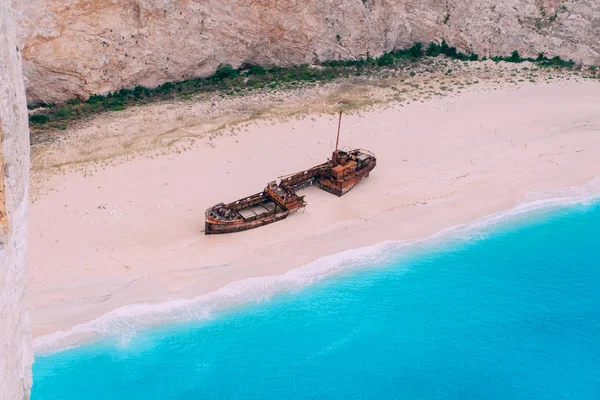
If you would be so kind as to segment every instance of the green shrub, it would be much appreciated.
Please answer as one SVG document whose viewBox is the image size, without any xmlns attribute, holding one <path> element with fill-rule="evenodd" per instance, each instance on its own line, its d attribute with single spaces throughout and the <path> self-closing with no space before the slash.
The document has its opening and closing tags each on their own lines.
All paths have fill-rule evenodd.
<svg viewBox="0 0 600 400">
<path fill-rule="evenodd" d="M 257 75 L 259 76 L 266 75 L 267 72 L 265 68 L 261 66 L 253 65 L 248 68 L 248 74 L 253 75 Z"/>
<path fill-rule="evenodd" d="M 136 99 L 140 99 L 142 98 L 151 96 L 151 92 L 150 89 L 141 86 L 137 86 L 133 91 L 133 95 Z"/>
<path fill-rule="evenodd" d="M 444 39 L 441 44 L 440 49 L 441 54 L 445 54 L 449 47 L 447 43 L 446 43 Z"/>
<path fill-rule="evenodd" d="M 469 61 L 470 57 L 460 52 L 458 52 L 456 56 L 456 58 L 462 61 Z"/>
<path fill-rule="evenodd" d="M 86 103 L 90 104 L 94 104 L 103 102 L 105 99 L 105 97 L 100 95 L 94 95 L 90 96 L 86 102 Z"/>
<path fill-rule="evenodd" d="M 49 117 L 45 115 L 41 114 L 34 114 L 36 115 L 31 115 L 29 118 L 29 122 L 32 124 L 38 124 L 42 125 L 47 123 L 49 121 Z"/>
<path fill-rule="evenodd" d="M 411 48 L 409 50 L 410 55 L 415 58 L 418 58 L 423 56 L 422 44 L 419 42 L 415 42 Z"/>
<path fill-rule="evenodd" d="M 72 116 L 73 114 L 72 110 L 66 107 L 62 107 L 56 111 L 56 115 L 61 118 L 68 118 Z"/>
<path fill-rule="evenodd" d="M 451 58 L 456 58 L 457 56 L 457 52 L 455 47 L 450 47 L 444 40 L 442 43 L 441 48 L 441 52 L 447 56 Z"/>
<path fill-rule="evenodd" d="M 550 59 L 546 59 L 539 63 L 543 66 L 558 67 L 572 68 L 575 66 L 575 62 L 571 60 L 567 61 L 561 59 L 561 58 L 557 56 Z"/>
<path fill-rule="evenodd" d="M 543 53 L 539 53 L 539 54 L 536 60 L 529 60 L 531 61 L 535 61 L 538 65 L 546 67 L 559 67 L 571 69 L 575 66 L 575 61 L 571 60 L 566 61 L 557 56 L 549 60 Z"/>
<path fill-rule="evenodd" d="M 122 89 L 117 92 L 117 97 L 120 98 L 124 98 L 122 99 L 128 98 L 128 97 L 133 95 L 133 91 L 128 89 Z"/>
<path fill-rule="evenodd" d="M 175 87 L 175 85 L 171 82 L 167 82 L 163 84 L 154 89 L 156 93 L 162 94 L 165 95 L 171 93 Z"/>
<path fill-rule="evenodd" d="M 442 51 L 440 46 L 433 42 L 431 42 L 428 47 L 426 51 L 426 55 L 431 57 L 435 57 L 441 54 Z"/>
<path fill-rule="evenodd" d="M 391 53 L 387 53 L 377 59 L 376 61 L 376 65 L 381 66 L 388 66 L 393 65 L 395 61 L 394 57 Z"/>
<path fill-rule="evenodd" d="M 216 71 L 213 76 L 216 80 L 221 80 L 233 78 L 239 75 L 239 70 L 235 69 L 229 64 L 221 64 Z"/>
<path fill-rule="evenodd" d="M 517 50 L 514 50 L 509 58 L 504 60 L 511 62 L 521 62 L 522 60 Z"/>
</svg>

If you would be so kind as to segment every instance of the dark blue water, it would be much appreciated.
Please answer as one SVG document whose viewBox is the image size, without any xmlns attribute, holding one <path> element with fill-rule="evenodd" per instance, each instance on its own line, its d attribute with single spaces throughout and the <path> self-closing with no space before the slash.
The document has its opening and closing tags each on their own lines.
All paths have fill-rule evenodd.
<svg viewBox="0 0 600 400">
<path fill-rule="evenodd" d="M 294 294 L 279 295 L 267 302 L 225 312 L 211 320 L 176 325 L 144 331 L 127 344 L 109 340 L 37 358 L 34 368 L 33 400 L 104 399 L 220 399 L 243 398 L 270 399 L 497 399 L 600 399 L 600 206 L 582 205 L 555 210 L 547 214 L 505 226 L 480 239 L 422 250 L 417 254 L 322 281 Z"/>
</svg>

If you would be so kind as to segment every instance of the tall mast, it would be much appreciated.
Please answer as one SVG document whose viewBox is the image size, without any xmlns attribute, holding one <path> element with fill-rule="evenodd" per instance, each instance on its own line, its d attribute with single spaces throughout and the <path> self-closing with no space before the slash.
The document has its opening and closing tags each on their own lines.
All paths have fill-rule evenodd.
<svg viewBox="0 0 600 400">
<path fill-rule="evenodd" d="M 338 127 L 336 143 L 335 150 L 333 154 L 333 158 L 334 164 L 337 164 L 337 159 L 339 140 L 341 127 L 342 115 L 343 110 L 340 110 Z"/>
</svg>

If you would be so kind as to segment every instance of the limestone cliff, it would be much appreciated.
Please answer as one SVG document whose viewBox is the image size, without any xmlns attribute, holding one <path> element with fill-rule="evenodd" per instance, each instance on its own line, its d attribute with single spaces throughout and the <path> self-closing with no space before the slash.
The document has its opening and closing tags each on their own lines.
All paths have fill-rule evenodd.
<svg viewBox="0 0 600 400">
<path fill-rule="evenodd" d="M 123 87 L 139 85 L 154 86 L 160 83 L 211 74 L 220 63 L 278 65 L 360 57 L 368 52 L 374 56 L 420 41 L 424 43 L 444 39 L 460 49 L 481 54 L 510 54 L 514 49 L 526 56 L 537 56 L 539 52 L 592 64 L 600 64 L 600 2 L 592 0 L 252 0 L 30 0 L 15 2 L 19 12 L 20 39 L 30 101 L 59 101 L 74 97 L 107 92 Z"/>
<path fill-rule="evenodd" d="M 15 30 L 10 0 L 0 0 L 0 130 L 2 163 L 1 170 L 3 184 L 0 188 L 0 200 L 5 202 L 0 208 L 0 213 L 7 213 L 0 217 L 2 235 L 0 237 L 0 400 L 15 400 L 28 399 L 32 382 L 31 367 L 33 360 L 29 328 L 24 296 L 25 290 L 25 271 L 27 236 L 26 219 L 28 204 L 29 158 L 29 136 L 23 79 L 21 67 L 21 56 L 17 50 Z"/>
</svg>

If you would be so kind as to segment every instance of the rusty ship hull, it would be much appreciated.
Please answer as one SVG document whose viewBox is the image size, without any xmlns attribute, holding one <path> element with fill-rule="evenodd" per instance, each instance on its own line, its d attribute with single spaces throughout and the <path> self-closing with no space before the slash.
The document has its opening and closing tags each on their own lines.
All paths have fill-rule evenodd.
<svg viewBox="0 0 600 400">
<path fill-rule="evenodd" d="M 205 230 L 205 234 L 221 234 L 238 232 L 256 228 L 275 222 L 285 219 L 293 211 L 283 210 L 279 212 L 270 212 L 253 220 L 242 219 L 231 221 L 223 221 L 217 218 L 214 218 L 208 215 L 206 217 Z"/>
<path fill-rule="evenodd" d="M 264 191 L 229 204 L 218 204 L 208 209 L 205 216 L 205 234 L 218 234 L 238 232 L 255 228 L 275 222 L 284 219 L 291 213 L 296 211 L 305 206 L 304 198 L 289 190 L 269 184 Z"/>
<path fill-rule="evenodd" d="M 358 182 L 367 177 L 376 165 L 376 159 L 374 155 L 366 150 L 357 149 L 349 152 L 335 150 L 331 159 L 324 163 L 304 171 L 283 177 L 278 183 L 274 182 L 269 183 L 263 192 L 244 198 L 228 204 L 221 203 L 207 209 L 205 215 L 205 234 L 220 234 L 237 232 L 252 229 L 285 219 L 288 215 L 305 207 L 304 196 L 298 196 L 297 191 L 302 188 L 313 185 L 334 195 L 342 196 L 355 187 Z"/>
<path fill-rule="evenodd" d="M 363 151 L 359 150 L 363 153 L 357 157 L 365 157 L 362 164 L 352 159 L 343 164 L 334 166 L 325 170 L 323 175 L 319 179 L 315 181 L 316 186 L 323 190 L 340 197 L 347 193 L 359 183 L 362 179 L 367 178 L 376 165 L 376 159 L 372 154 L 368 154 Z"/>
</svg>

